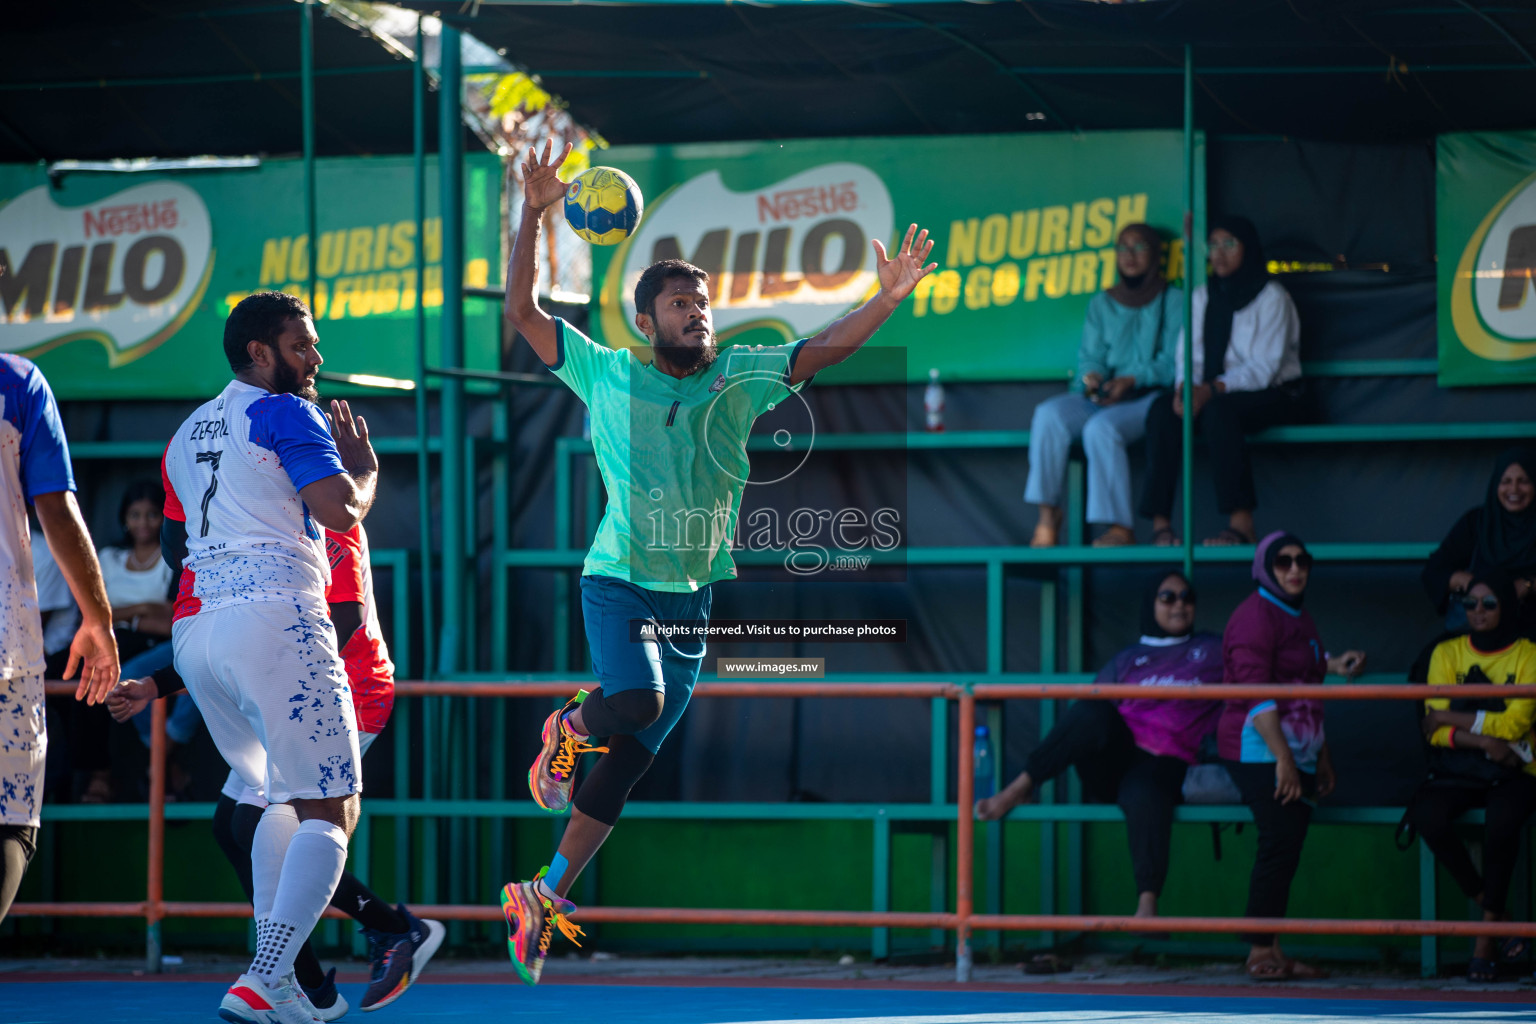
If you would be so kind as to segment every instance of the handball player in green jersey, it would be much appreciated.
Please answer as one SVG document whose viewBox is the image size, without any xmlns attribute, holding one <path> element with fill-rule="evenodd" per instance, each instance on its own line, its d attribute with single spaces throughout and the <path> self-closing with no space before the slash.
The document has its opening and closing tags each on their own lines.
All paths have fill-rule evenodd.
<svg viewBox="0 0 1536 1024">
<path fill-rule="evenodd" d="M 583 700 L 574 698 L 544 722 L 542 750 L 529 771 L 529 789 L 540 806 L 555 814 L 571 808 L 571 820 L 550 864 L 530 881 L 507 884 L 500 897 L 509 927 L 509 954 L 523 982 L 537 984 L 556 928 L 574 941 L 582 933 L 567 917 L 576 909 L 565 894 L 614 827 L 629 793 L 688 704 L 703 659 L 713 583 L 736 577 L 730 545 L 749 468 L 745 445 L 755 419 L 824 370 L 856 352 L 937 264 L 925 264 L 934 244 L 912 224 L 894 256 L 874 240 L 879 288 L 873 297 L 814 336 L 788 345 L 715 347 L 707 273 L 681 260 L 660 260 L 642 274 L 635 290 L 636 326 L 650 343 L 653 359 L 646 364 L 628 349 L 602 346 L 536 305 L 541 218 L 546 208 L 562 200 L 567 185 L 557 175 L 572 147 L 554 155 L 548 143 L 541 156 L 531 151 L 523 164 L 525 201 L 507 273 L 506 316 L 546 365 L 580 397 L 590 411 L 593 448 L 609 499 L 580 580 L 584 622 L 599 687 Z M 682 624 L 684 632 L 647 639 L 631 634 L 631 622 Z M 580 753 L 603 754 L 572 799 L 575 766 Z"/>
</svg>

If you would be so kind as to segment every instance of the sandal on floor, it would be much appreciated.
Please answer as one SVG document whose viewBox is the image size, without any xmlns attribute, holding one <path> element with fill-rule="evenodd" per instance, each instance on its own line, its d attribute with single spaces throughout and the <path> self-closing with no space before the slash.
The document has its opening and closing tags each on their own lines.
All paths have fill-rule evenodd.
<svg viewBox="0 0 1536 1024">
<path fill-rule="evenodd" d="M 1326 969 L 1315 967 L 1296 960 L 1287 959 L 1286 964 L 1292 978 L 1300 980 L 1322 980 L 1331 977 L 1331 972 Z"/>
<path fill-rule="evenodd" d="M 1040 954 L 1022 964 L 1022 973 L 1029 975 L 1050 975 L 1068 973 L 1073 970 L 1073 965 L 1069 962 L 1065 961 L 1053 954 Z"/>
<path fill-rule="evenodd" d="M 1181 545 L 1179 539 L 1172 529 L 1168 527 L 1164 527 L 1155 531 L 1151 542 L 1154 546 L 1165 547 L 1173 547 Z"/>
<path fill-rule="evenodd" d="M 1228 527 L 1222 529 L 1219 533 L 1203 541 L 1203 546 L 1231 546 L 1252 545 L 1256 543 L 1254 539 L 1246 536 L 1234 529 Z"/>
<path fill-rule="evenodd" d="M 1467 976 L 1470 982 L 1481 983 L 1492 983 L 1497 981 L 1497 965 L 1493 960 L 1474 956 L 1469 961 Z"/>
<path fill-rule="evenodd" d="M 1500 945 L 1500 958 L 1506 961 L 1518 960 L 1526 955 L 1530 948 L 1530 938 L 1522 936 L 1512 936 L 1503 940 Z"/>
<path fill-rule="evenodd" d="M 1293 962 L 1268 958 L 1254 961 L 1248 961 L 1245 965 L 1245 971 L 1250 980 L 1257 982 L 1264 982 L 1287 981 L 1292 979 Z"/>
<path fill-rule="evenodd" d="M 1133 531 L 1125 527 L 1116 525 L 1110 527 L 1091 543 L 1094 548 L 1101 548 L 1135 545 L 1135 536 Z"/>
</svg>

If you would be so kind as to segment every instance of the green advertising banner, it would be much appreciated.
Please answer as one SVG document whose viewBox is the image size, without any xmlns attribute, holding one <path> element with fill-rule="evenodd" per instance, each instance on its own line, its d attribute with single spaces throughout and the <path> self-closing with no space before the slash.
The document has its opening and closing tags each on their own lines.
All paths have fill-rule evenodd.
<svg viewBox="0 0 1536 1024">
<path fill-rule="evenodd" d="M 184 172 L 163 175 L 71 172 L 52 182 L 39 166 L 0 165 L 0 351 L 23 354 L 39 363 L 61 399 L 206 397 L 221 388 L 231 375 L 222 351 L 222 325 L 234 303 L 255 290 L 276 289 L 307 297 L 310 248 L 304 225 L 302 163 L 276 159 L 251 169 Z M 316 324 L 326 371 L 409 380 L 415 373 L 415 306 L 420 300 L 428 314 L 429 365 L 436 365 L 438 315 L 442 306 L 441 226 L 435 158 L 427 166 L 428 216 L 420 241 L 414 216 L 414 177 L 411 157 L 325 159 L 317 163 L 318 229 Z M 484 287 L 500 257 L 499 164 L 492 154 L 476 154 L 466 159 L 466 284 Z M 466 362 L 474 368 L 498 368 L 500 304 L 474 298 L 466 302 Z M 415 279 L 418 240 L 426 260 L 422 282 Z"/>
<path fill-rule="evenodd" d="M 643 268 L 658 259 L 680 256 L 710 271 L 716 330 L 723 343 L 779 343 L 813 334 L 873 294 L 877 286 L 872 238 L 894 248 L 910 222 L 929 229 L 936 242 L 932 258 L 938 265 L 872 342 L 906 349 L 906 379 L 923 380 L 934 367 L 947 379 L 1067 379 L 1073 373 L 1088 299 L 1114 282 L 1116 233 L 1126 224 L 1143 220 L 1176 239 L 1185 205 L 1182 135 L 1178 131 L 706 144 L 666 147 L 614 147 L 599 161 L 630 173 L 648 201 L 640 227 L 625 243 L 594 249 L 594 334 L 610 346 L 642 346 L 645 340 L 634 327 L 633 288 Z M 869 381 L 894 361 L 852 359 L 826 376 L 833 381 Z M 1166 255 L 1171 278 L 1181 276 L 1181 245 L 1175 240 Z M 1197 180 L 1197 210 L 1204 206 L 1202 174 Z"/>
<path fill-rule="evenodd" d="M 1536 383 L 1536 234 L 1536 132 L 1515 133 L 1471 133 L 1440 136 L 1437 142 L 1438 381 L 1443 386 Z"/>
</svg>

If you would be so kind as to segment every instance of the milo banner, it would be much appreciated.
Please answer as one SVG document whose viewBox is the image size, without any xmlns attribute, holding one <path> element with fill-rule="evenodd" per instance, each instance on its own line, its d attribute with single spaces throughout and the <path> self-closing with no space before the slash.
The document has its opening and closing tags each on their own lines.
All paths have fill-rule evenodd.
<svg viewBox="0 0 1536 1024">
<path fill-rule="evenodd" d="M 71 172 L 54 183 L 36 166 L 0 166 L 0 349 L 37 360 L 61 399 L 208 397 L 231 375 L 222 350 L 222 325 L 232 305 L 254 290 L 279 289 L 306 297 L 312 250 L 305 232 L 301 162 L 265 161 L 259 168 L 150 175 Z M 320 160 L 317 167 L 318 227 L 316 321 L 327 372 L 411 379 L 415 363 L 415 309 L 420 302 L 429 315 L 429 363 L 436 365 L 437 317 L 442 305 L 442 237 L 435 160 L 427 170 L 428 220 L 417 238 L 412 160 L 408 157 Z M 471 156 L 466 171 L 466 283 L 484 287 L 499 256 L 499 172 L 495 156 Z M 466 300 L 466 359 L 470 366 L 496 369 L 500 308 L 496 302 Z M 417 280 L 417 245 L 427 262 L 421 282 Z"/>
<path fill-rule="evenodd" d="M 1437 148 L 1438 381 L 1444 386 L 1528 383 L 1536 382 L 1536 132 L 1516 133 L 1470 133 L 1439 136 Z"/>
<path fill-rule="evenodd" d="M 922 380 L 936 367 L 946 379 L 1066 379 L 1073 371 L 1088 300 L 1115 282 L 1115 239 L 1121 226 L 1145 220 L 1173 239 L 1179 232 L 1184 202 L 1182 135 L 1176 131 L 1122 133 L 865 139 L 613 148 L 600 159 L 634 176 L 648 202 L 639 230 L 621 245 L 594 249 L 594 331 L 609 346 L 644 345 L 634 325 L 633 288 L 643 268 L 658 259 L 680 256 L 710 272 L 716 329 L 723 342 L 780 343 L 813 334 L 872 295 L 877 287 L 873 238 L 893 248 L 914 221 L 932 232 L 937 266 L 872 342 L 906 350 L 906 361 L 852 359 L 825 376 L 845 383 L 883 378 L 882 368 L 904 365 L 907 379 Z M 1172 278 L 1180 275 L 1178 242 L 1167 253 Z"/>
</svg>

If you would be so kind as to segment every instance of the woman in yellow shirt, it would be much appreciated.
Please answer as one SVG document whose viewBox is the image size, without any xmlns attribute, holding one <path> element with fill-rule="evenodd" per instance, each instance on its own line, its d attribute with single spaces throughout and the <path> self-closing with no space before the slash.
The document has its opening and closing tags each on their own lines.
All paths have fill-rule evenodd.
<svg viewBox="0 0 1536 1024">
<path fill-rule="evenodd" d="M 1532 757 L 1536 699 L 1457 699 L 1448 697 L 1427 700 L 1423 726 L 1430 743 L 1430 778 L 1414 797 L 1406 815 L 1438 859 L 1448 869 L 1468 897 L 1481 905 L 1485 921 L 1507 920 L 1506 899 L 1525 822 L 1536 807 L 1536 763 Z M 1536 683 L 1536 644 L 1518 637 L 1518 602 L 1513 581 L 1497 569 L 1478 573 L 1462 599 L 1472 633 L 1443 640 L 1433 651 L 1427 680 L 1431 685 Z M 1471 981 L 1497 980 L 1496 950 L 1507 960 L 1523 956 L 1530 942 L 1522 938 L 1507 938 L 1497 949 L 1492 937 L 1477 938 L 1469 968 Z M 1466 809 L 1486 807 L 1483 872 L 1479 873 L 1453 824 Z"/>
</svg>

